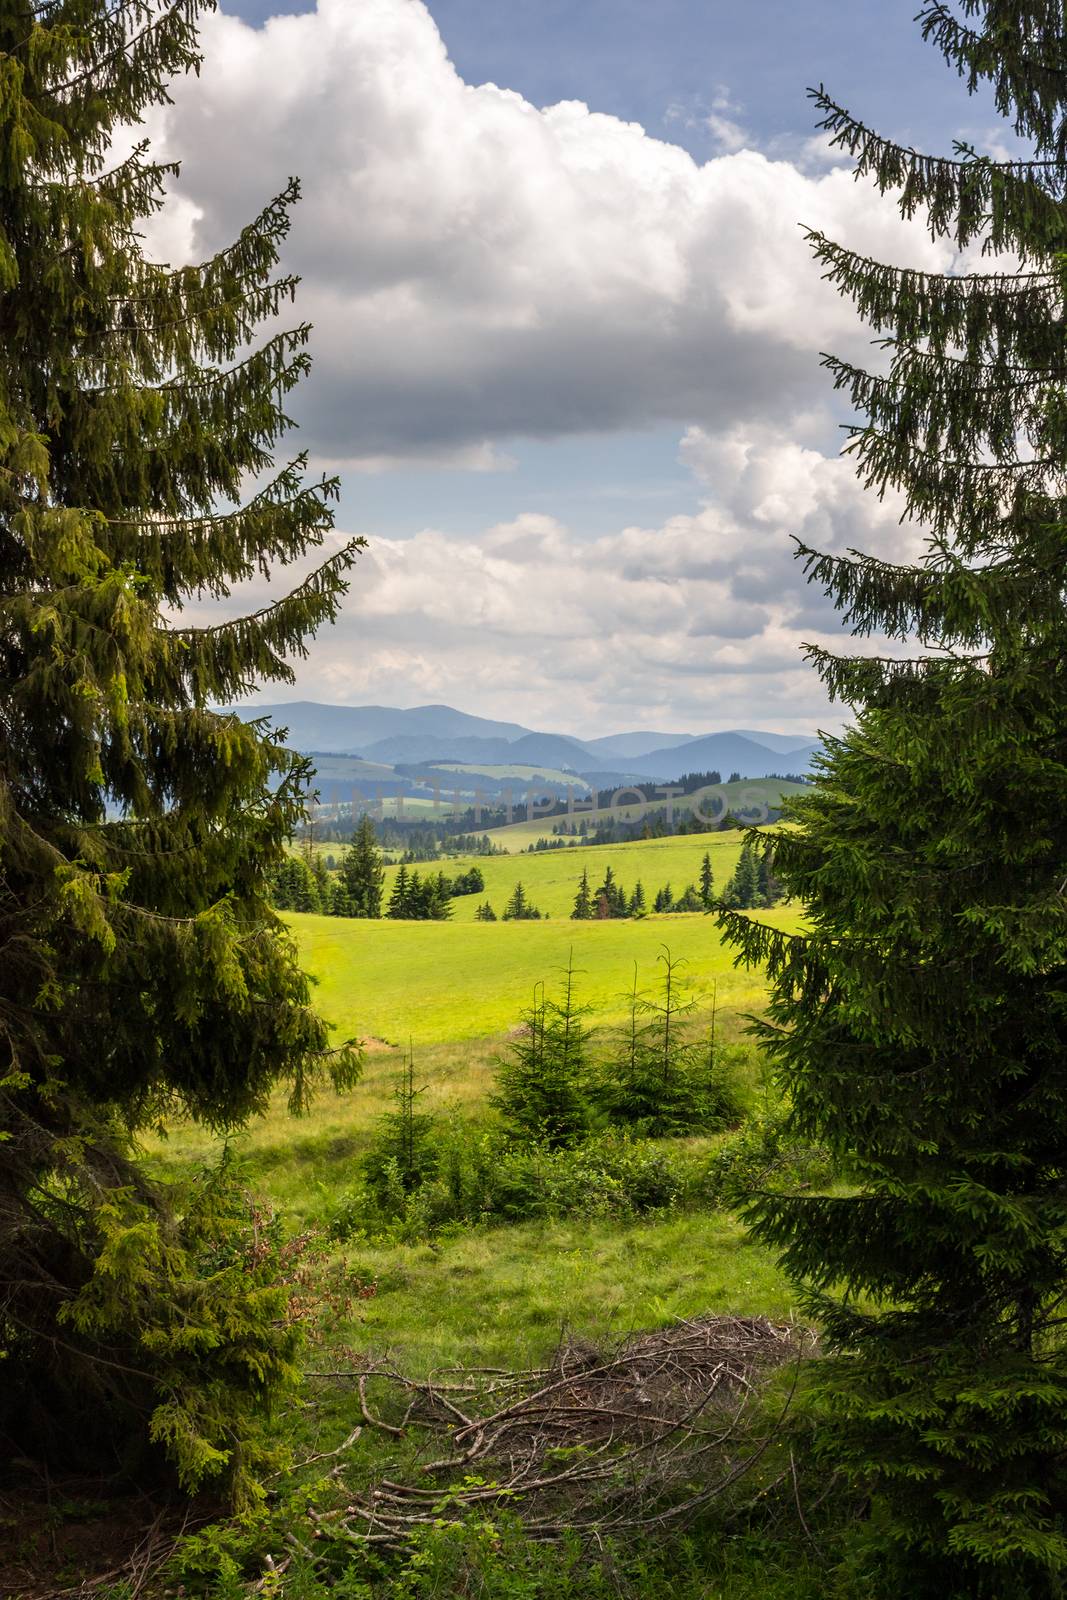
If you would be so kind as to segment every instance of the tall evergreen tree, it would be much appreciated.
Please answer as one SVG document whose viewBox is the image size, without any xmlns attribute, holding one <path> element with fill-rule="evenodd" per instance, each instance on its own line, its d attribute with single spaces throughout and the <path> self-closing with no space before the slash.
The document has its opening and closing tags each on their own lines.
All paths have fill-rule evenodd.
<svg viewBox="0 0 1067 1600">
<path fill-rule="evenodd" d="M 820 91 L 823 126 L 875 184 L 959 252 L 986 244 L 1005 264 L 949 276 L 876 262 L 816 233 L 811 242 L 828 278 L 850 297 L 885 344 L 888 365 L 872 373 L 828 356 L 833 378 L 866 416 L 851 440 L 861 476 L 874 491 L 899 490 L 910 515 L 927 529 L 927 560 L 913 565 L 800 553 L 859 633 L 918 640 L 917 650 L 846 657 L 810 650 L 829 690 L 858 709 L 853 728 L 827 744 L 817 789 L 789 809 L 799 827 L 774 836 L 775 874 L 807 906 L 808 930 L 801 938 L 724 917 L 749 961 L 766 960 L 773 987 L 769 1021 L 759 1030 L 792 1102 L 794 1127 L 850 1162 L 856 1189 L 845 1197 L 765 1196 L 753 1202 L 750 1218 L 760 1238 L 780 1250 L 834 1351 L 819 1368 L 819 1446 L 868 1495 L 871 1592 L 1041 1600 L 1067 1588 L 1067 1349 L 1062 1336 L 1067 1250 L 1067 426 L 1067 203 L 1067 31 L 1062 0 L 926 0 L 921 27 L 973 90 L 985 84 L 1035 159 L 994 160 L 961 143 L 950 160 L 922 155 L 875 133 Z"/>
<path fill-rule="evenodd" d="M 348 897 L 349 915 L 360 918 L 378 918 L 381 914 L 384 875 L 383 858 L 378 846 L 373 820 L 365 813 L 353 835 L 350 847 L 344 858 L 341 871 Z"/>
<path fill-rule="evenodd" d="M 710 910 L 714 900 L 714 877 L 709 853 L 705 853 L 702 860 L 699 881 L 699 890 L 701 902 L 705 910 Z"/>
<path fill-rule="evenodd" d="M 594 916 L 592 898 L 587 869 L 583 869 L 571 916 L 575 920 L 589 920 Z"/>
<path fill-rule="evenodd" d="M 394 881 L 387 908 L 387 917 L 394 919 L 405 919 L 411 916 L 411 884 L 406 864 L 401 863 Z"/>
<path fill-rule="evenodd" d="M 755 836 L 750 833 L 745 838 L 737 866 L 728 884 L 723 897 L 724 904 L 735 909 L 750 909 L 761 903 L 760 863 L 756 853 Z"/>
<path fill-rule="evenodd" d="M 285 597 L 250 616 L 199 627 L 182 621 L 185 603 L 307 555 L 330 530 L 334 480 L 305 482 L 302 455 L 273 470 L 272 448 L 287 427 L 283 399 L 307 368 L 306 325 L 255 343 L 257 327 L 289 301 L 296 280 L 275 270 L 298 188 L 293 181 L 231 245 L 200 265 L 171 270 L 145 258 L 139 226 L 159 205 L 170 168 L 150 161 L 146 146 L 110 162 L 110 135 L 166 99 L 167 81 L 197 65 L 197 0 L 5 0 L 0 6 L 0 914 L 0 1367 L 0 1433 L 25 1453 L 56 1448 L 67 1467 L 78 1454 L 149 1433 L 190 1485 L 215 1472 L 245 1479 L 254 1462 L 253 1411 L 288 1368 L 292 1345 L 279 1297 L 252 1272 L 200 1270 L 212 1251 L 190 1205 L 171 1214 L 162 1185 L 149 1185 L 132 1156 L 135 1130 L 178 1110 L 220 1130 L 239 1126 L 285 1078 L 299 1106 L 328 1043 L 291 943 L 268 903 L 269 881 L 303 813 L 309 768 L 263 725 L 215 712 L 263 681 L 293 681 L 286 658 L 337 611 L 355 546 L 331 556 Z M 351 1052 L 334 1062 L 342 1079 L 354 1070 Z"/>
</svg>

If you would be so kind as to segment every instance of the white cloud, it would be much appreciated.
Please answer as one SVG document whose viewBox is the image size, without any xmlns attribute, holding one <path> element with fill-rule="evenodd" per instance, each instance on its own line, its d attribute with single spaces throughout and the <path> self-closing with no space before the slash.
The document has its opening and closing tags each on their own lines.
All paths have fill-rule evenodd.
<svg viewBox="0 0 1067 1600">
<path fill-rule="evenodd" d="M 898 528 L 898 506 L 864 496 L 847 464 L 774 437 L 740 432 L 719 440 L 691 429 L 683 446 L 687 461 L 712 483 L 725 484 L 696 515 L 677 515 L 656 526 L 628 526 L 597 540 L 585 540 L 551 516 L 528 513 L 468 537 L 448 536 L 430 527 L 408 540 L 372 538 L 356 569 L 353 600 L 337 625 L 321 636 L 300 676 L 300 697 L 405 704 L 433 698 L 479 709 L 480 713 L 591 735 L 611 727 L 648 725 L 679 717 L 699 728 L 760 720 L 788 731 L 838 723 L 841 713 L 827 713 L 819 681 L 800 656 L 801 641 L 813 640 L 833 648 L 875 650 L 875 644 L 845 640 L 830 604 L 806 585 L 792 555 L 791 534 L 838 553 L 856 544 L 887 554 L 915 536 Z M 242 598 L 246 605 L 266 598 L 259 587 Z"/>
<path fill-rule="evenodd" d="M 371 537 L 342 620 L 315 642 L 295 693 L 346 702 L 447 700 L 490 715 L 592 735 L 618 726 L 775 724 L 787 732 L 837 720 L 798 650 L 802 639 L 843 644 L 828 604 L 804 585 L 792 556 L 791 535 L 831 551 L 855 545 L 897 554 L 915 539 L 897 526 L 898 509 L 861 494 L 850 466 L 811 447 L 825 434 L 827 382 L 817 350 L 862 351 L 868 336 L 812 264 L 799 224 L 816 227 L 880 258 L 945 270 L 953 256 L 840 166 L 825 167 L 825 140 L 780 160 L 746 147 L 725 98 L 713 108 L 721 154 L 700 166 L 682 149 L 574 101 L 539 110 L 509 90 L 461 81 L 422 0 L 319 0 L 317 13 L 276 18 L 257 31 L 221 13 L 203 22 L 204 73 L 174 87 L 174 104 L 152 120 L 167 153 L 185 160 L 176 202 L 151 232 L 156 247 L 176 260 L 217 247 L 294 171 L 305 183 L 285 264 L 304 275 L 297 313 L 314 321 L 316 366 L 295 408 L 315 458 L 368 471 L 426 462 L 474 472 L 507 469 L 509 440 L 678 425 L 682 457 L 708 492 L 703 510 L 590 541 L 556 519 L 523 509 L 492 528 L 453 538 L 431 528 L 406 541 Z"/>
<path fill-rule="evenodd" d="M 318 12 L 275 18 L 259 31 L 221 13 L 204 19 L 202 77 L 181 81 L 157 122 L 166 150 L 184 160 L 177 212 L 154 235 L 179 256 L 221 245 L 293 171 L 305 184 L 286 261 L 304 276 L 298 312 L 314 321 L 317 365 L 296 406 L 316 456 L 377 467 L 405 459 L 498 468 L 500 441 L 676 423 L 714 429 L 757 418 L 785 423 L 826 386 L 812 355 L 822 346 L 854 347 L 860 337 L 850 310 L 821 280 L 801 237 L 801 222 L 846 237 L 859 248 L 933 267 L 948 264 L 946 249 L 901 224 L 892 206 L 840 169 L 813 173 L 745 148 L 725 96 L 715 102 L 724 153 L 700 166 L 682 149 L 575 101 L 538 110 L 509 89 L 463 83 L 450 62 L 430 12 L 420 0 L 319 0 Z"/>
</svg>

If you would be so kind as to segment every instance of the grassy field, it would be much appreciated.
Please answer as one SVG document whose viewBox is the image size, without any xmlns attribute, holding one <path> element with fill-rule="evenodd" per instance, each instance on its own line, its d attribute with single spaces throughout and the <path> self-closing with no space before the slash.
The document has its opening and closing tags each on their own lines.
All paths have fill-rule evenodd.
<svg viewBox="0 0 1067 1600">
<path fill-rule="evenodd" d="M 487 899 L 499 917 L 517 881 L 521 881 L 531 902 L 547 917 L 569 919 L 583 869 L 588 871 L 591 891 L 597 890 L 609 865 L 629 894 L 640 879 L 650 908 L 656 891 L 668 881 L 677 896 L 689 884 L 697 884 L 703 855 L 710 855 L 716 885 L 721 891 L 736 867 L 744 837 L 737 829 L 722 833 L 678 836 L 613 845 L 576 845 L 524 855 L 452 858 L 442 866 L 450 877 L 475 865 L 482 871 L 486 887 L 482 894 L 454 898 L 452 920 L 457 923 L 473 922 L 479 904 Z M 387 868 L 385 892 L 388 896 L 398 868 Z M 434 863 L 418 867 L 419 872 L 436 871 Z"/>
<path fill-rule="evenodd" d="M 759 821 L 759 813 L 778 806 L 782 799 L 805 792 L 807 786 L 776 779 L 747 779 L 699 789 L 688 796 L 674 798 L 671 803 L 675 815 L 679 817 L 696 808 L 709 820 L 718 820 L 727 809 Z M 494 845 L 512 852 L 522 852 L 542 838 L 551 839 L 553 826 L 564 820 L 579 823 L 584 819 L 591 829 L 601 820 L 637 821 L 649 813 L 663 810 L 667 801 L 662 798 L 649 802 L 621 803 L 615 807 L 586 809 L 576 805 L 572 818 L 524 818 L 489 832 Z M 622 797 L 630 791 L 618 791 Z"/>
<path fill-rule="evenodd" d="M 655 915 L 640 921 L 570 922 L 558 911 L 553 921 L 492 924 L 364 921 L 289 915 L 305 966 L 317 980 L 316 1004 L 342 1034 L 368 1040 L 362 1082 L 342 1096 L 323 1090 L 303 1119 L 293 1119 L 279 1093 L 266 1115 L 232 1141 L 248 1186 L 276 1203 L 291 1234 L 325 1227 L 360 1195 L 362 1160 L 391 1097 L 408 1038 L 413 1039 L 422 1110 L 457 1119 L 463 1138 L 476 1137 L 496 1119 L 488 1103 L 499 1058 L 535 983 L 573 955 L 602 1041 L 622 1015 L 635 960 L 650 983 L 663 944 L 679 955 L 705 1009 L 715 988 L 724 1037 L 737 1037 L 743 1012 L 761 1009 L 766 992 L 761 974 L 736 969 L 711 917 Z M 353 1383 L 329 1375 L 357 1364 L 387 1364 L 417 1378 L 448 1367 L 525 1368 L 547 1364 L 563 1339 L 608 1351 L 629 1334 L 712 1314 L 793 1319 L 798 1309 L 794 1292 L 774 1260 L 727 1210 L 682 1209 L 630 1218 L 591 1216 L 454 1227 L 432 1236 L 383 1235 L 361 1226 L 334 1247 L 333 1267 L 374 1292 L 331 1317 L 306 1365 L 315 1374 L 277 1424 L 301 1456 L 338 1449 L 362 1420 Z M 404 1593 L 518 1596 L 520 1600 L 678 1594 L 682 1600 L 814 1600 L 822 1591 L 809 1585 L 773 1541 L 752 1551 L 741 1541 L 711 1541 L 687 1585 L 653 1582 L 639 1559 L 632 1587 L 539 1578 L 540 1560 L 532 1562 L 530 1587 L 482 1586 L 477 1562 L 458 1579 Z M 731 834 L 481 860 L 498 889 L 522 874 L 548 906 L 569 908 L 574 874 L 587 861 L 593 878 L 610 861 L 623 879 L 693 878 L 706 845 L 719 874 L 732 869 L 741 839 Z M 417 1473 L 416 1445 L 366 1429 L 347 1459 L 347 1484 Z M 183 1123 L 145 1141 L 152 1167 L 173 1174 L 219 1158 L 223 1142 L 203 1129 Z M 658 1142 L 668 1159 L 703 1165 L 725 1134 Z M 760 915 L 778 927 L 795 928 L 800 913 L 786 906 Z M 759 1066 L 751 1052 L 740 1068 L 754 1092 Z M 284 1517 L 307 1539 L 301 1503 Z M 662 1545 L 669 1567 L 689 1546 Z M 220 1583 L 210 1600 L 246 1592 Z M 308 1584 L 307 1600 L 327 1593 Z M 373 1596 L 393 1592 L 387 1579 Z"/>
<path fill-rule="evenodd" d="M 526 922 L 499 924 L 371 922 L 293 914 L 290 918 L 309 969 L 318 978 L 316 1005 L 344 1036 L 371 1036 L 406 1045 L 409 1035 L 417 1045 L 455 1044 L 497 1036 L 514 1026 L 537 981 L 551 980 L 573 952 L 582 997 L 602 1021 L 618 1020 L 624 1014 L 623 992 L 631 986 L 635 961 L 643 983 L 655 980 L 658 956 L 664 945 L 688 963 L 684 970 L 708 1005 L 713 983 L 717 985 L 719 1008 L 734 1014 L 763 1004 L 763 976 L 733 967 L 733 953 L 722 945 L 713 920 L 700 915 L 653 916 L 638 922 Z M 760 915 L 779 928 L 795 929 L 799 917 L 791 908 L 776 909 Z"/>
</svg>

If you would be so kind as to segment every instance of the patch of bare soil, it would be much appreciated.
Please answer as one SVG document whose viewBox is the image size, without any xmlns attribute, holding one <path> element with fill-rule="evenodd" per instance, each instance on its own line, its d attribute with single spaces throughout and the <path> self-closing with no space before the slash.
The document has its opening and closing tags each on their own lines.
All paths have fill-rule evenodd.
<svg viewBox="0 0 1067 1600">
<path fill-rule="evenodd" d="M 86 1478 L 66 1480 L 47 1477 L 29 1466 L 23 1480 L 0 1488 L 0 1597 L 4 1600 L 93 1600 L 110 1585 L 124 1584 L 131 1600 L 143 1593 L 182 1533 L 210 1519 L 218 1508 L 195 1508 L 187 1502 L 155 1502 L 143 1493 L 113 1492 L 106 1483 Z"/>
</svg>

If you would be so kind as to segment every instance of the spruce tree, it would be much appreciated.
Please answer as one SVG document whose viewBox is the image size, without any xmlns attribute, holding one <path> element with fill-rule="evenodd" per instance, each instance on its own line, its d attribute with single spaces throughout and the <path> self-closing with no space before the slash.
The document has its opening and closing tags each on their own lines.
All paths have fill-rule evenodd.
<svg viewBox="0 0 1067 1600">
<path fill-rule="evenodd" d="M 758 905 L 761 899 L 760 864 L 756 854 L 755 835 L 749 832 L 744 840 L 738 864 L 727 886 L 723 899 L 724 905 L 737 909 L 750 909 Z"/>
<path fill-rule="evenodd" d="M 352 837 L 351 845 L 344 858 L 341 871 L 348 897 L 349 915 L 360 918 L 378 918 L 381 914 L 384 873 L 382 855 L 378 846 L 373 820 L 365 813 Z"/>
<path fill-rule="evenodd" d="M 164 1185 L 150 1183 L 133 1156 L 136 1130 L 182 1112 L 219 1131 L 239 1127 L 284 1078 L 298 1107 L 330 1052 L 292 945 L 268 902 L 270 881 L 303 815 L 310 769 L 268 727 L 214 711 L 264 682 L 292 682 L 288 657 L 336 613 L 355 546 L 330 556 L 289 594 L 252 615 L 197 627 L 182 620 L 185 604 L 307 555 L 330 530 L 334 480 L 305 481 L 303 455 L 274 468 L 273 448 L 287 426 L 283 398 L 307 369 L 306 325 L 255 338 L 291 298 L 296 280 L 275 270 L 298 186 L 292 181 L 228 247 L 201 264 L 172 270 L 145 257 L 139 226 L 159 206 L 170 168 L 150 160 L 146 145 L 112 161 L 110 136 L 165 100 L 168 80 L 197 66 L 197 1 L 6 0 L 0 7 L 0 986 L 0 1367 L 0 1431 L 9 1447 L 61 1455 L 64 1467 L 151 1436 L 190 1485 L 218 1473 L 246 1486 L 256 1462 L 254 1411 L 291 1368 L 292 1338 L 281 1299 L 257 1271 L 208 1271 L 210 1218 L 192 1201 L 171 1210 Z M 350 1081 L 354 1057 L 334 1057 L 335 1075 Z"/>
<path fill-rule="evenodd" d="M 807 931 L 793 937 L 727 913 L 723 920 L 748 961 L 766 960 L 773 989 L 769 1017 L 759 1031 L 790 1100 L 795 1131 L 829 1146 L 853 1175 L 847 1196 L 762 1196 L 749 1209 L 757 1235 L 781 1252 L 832 1352 L 818 1367 L 818 1446 L 866 1495 L 870 1593 L 1041 1600 L 1067 1588 L 1067 1351 L 1062 1330 L 1067 1252 L 1067 465 L 1067 272 L 1067 31 L 1062 0 L 927 0 L 921 26 L 972 90 L 985 84 L 1034 159 L 995 160 L 960 143 L 949 160 L 920 154 L 875 133 L 819 90 L 825 128 L 874 183 L 959 251 L 985 244 L 1002 259 L 985 270 L 942 275 L 876 262 L 816 233 L 811 243 L 828 279 L 852 299 L 884 345 L 887 363 L 871 373 L 829 356 L 825 364 L 862 415 L 851 441 L 860 474 L 873 491 L 896 490 L 927 536 L 926 560 L 910 565 L 800 551 L 808 567 L 860 633 L 916 642 L 912 650 L 840 656 L 809 650 L 831 693 L 856 709 L 852 728 L 827 742 L 815 790 L 788 808 L 799 828 L 774 835 L 775 875 L 807 907 Z"/>
<path fill-rule="evenodd" d="M 433 1114 L 418 1111 L 418 1102 L 429 1086 L 415 1087 L 413 1048 L 409 1041 L 409 1053 L 393 1090 L 394 1109 L 379 1118 L 378 1131 L 364 1160 L 364 1170 L 372 1187 L 381 1196 L 387 1195 L 392 1182 L 397 1183 L 404 1194 L 411 1194 L 433 1176 L 437 1166 L 437 1156 L 433 1140 L 436 1119 Z"/>
<path fill-rule="evenodd" d="M 589 1035 L 585 1020 L 590 1010 L 577 1002 L 572 952 L 563 975 L 563 987 L 559 1000 L 547 1000 L 544 983 L 537 986 L 531 1008 L 524 1014 L 522 1031 L 500 1066 L 491 1103 L 499 1110 L 510 1135 L 521 1143 L 541 1144 L 550 1149 L 571 1148 L 588 1132 L 591 1119 L 587 1062 Z"/>
<path fill-rule="evenodd" d="M 405 864 L 401 863 L 395 879 L 388 903 L 387 916 L 393 919 L 405 919 L 411 916 L 411 897 L 409 875 Z"/>
<path fill-rule="evenodd" d="M 714 877 L 709 853 L 705 853 L 702 860 L 699 882 L 699 889 L 701 902 L 705 910 L 711 910 L 714 900 Z"/>
<path fill-rule="evenodd" d="M 587 869 L 583 869 L 571 916 L 575 920 L 590 920 L 593 916 L 593 906 Z"/>
<path fill-rule="evenodd" d="M 600 1074 L 596 1098 L 610 1119 L 651 1136 L 678 1135 L 724 1127 L 736 1118 L 737 1098 L 715 1062 L 709 1063 L 708 1051 L 686 1039 L 681 1027 L 694 1013 L 697 1004 L 680 970 L 686 963 L 664 947 L 658 959 L 661 966 L 659 993 L 653 998 L 639 990 L 636 963 L 632 989 L 627 996 L 628 1020 Z"/>
<path fill-rule="evenodd" d="M 541 915 L 538 909 L 531 904 L 526 895 L 525 889 L 521 881 L 517 881 L 513 891 L 505 907 L 503 914 L 503 920 L 539 920 Z"/>
</svg>

